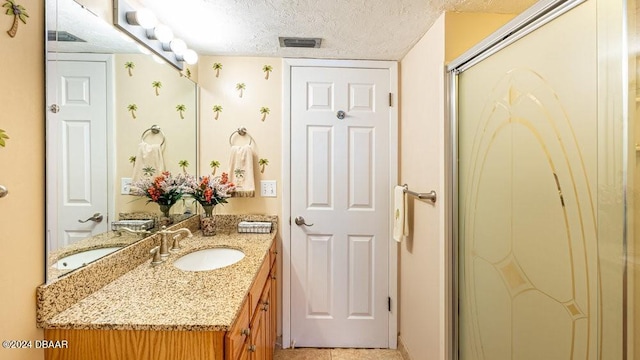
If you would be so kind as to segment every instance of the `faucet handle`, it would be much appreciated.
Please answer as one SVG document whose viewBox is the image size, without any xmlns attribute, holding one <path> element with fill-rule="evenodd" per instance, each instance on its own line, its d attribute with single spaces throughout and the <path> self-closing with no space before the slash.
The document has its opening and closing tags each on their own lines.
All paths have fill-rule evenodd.
<svg viewBox="0 0 640 360">
<path fill-rule="evenodd" d="M 170 247 L 170 251 L 175 252 L 179 251 L 181 249 L 180 242 L 180 234 L 178 234 L 173 236 L 173 243 L 171 249 Z"/>
<path fill-rule="evenodd" d="M 162 258 L 159 249 L 160 251 L 160 246 L 157 246 L 150 250 L 150 252 L 153 256 L 153 258 L 151 262 L 151 265 L 154 266 L 163 263 L 165 260 Z"/>
</svg>

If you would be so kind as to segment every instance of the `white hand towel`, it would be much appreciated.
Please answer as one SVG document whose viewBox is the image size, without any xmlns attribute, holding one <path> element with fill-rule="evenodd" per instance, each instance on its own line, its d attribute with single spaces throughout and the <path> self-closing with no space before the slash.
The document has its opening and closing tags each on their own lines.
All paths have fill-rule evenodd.
<svg viewBox="0 0 640 360">
<path fill-rule="evenodd" d="M 405 194 L 403 186 L 395 186 L 394 191 L 394 220 L 393 237 L 397 242 L 401 242 L 404 237 L 409 235 L 408 223 L 406 194 Z"/>
<path fill-rule="evenodd" d="M 237 186 L 233 196 L 236 197 L 255 197 L 255 185 L 253 165 L 253 152 L 250 145 L 244 145 L 242 146 L 232 146 L 231 149 L 229 176 L 231 181 Z"/>
<path fill-rule="evenodd" d="M 165 170 L 161 144 L 149 144 L 141 141 L 138 148 L 138 151 L 134 165 L 132 179 L 134 182 L 145 176 L 144 168 L 150 168 L 154 169 L 153 176 L 157 176 Z"/>
</svg>

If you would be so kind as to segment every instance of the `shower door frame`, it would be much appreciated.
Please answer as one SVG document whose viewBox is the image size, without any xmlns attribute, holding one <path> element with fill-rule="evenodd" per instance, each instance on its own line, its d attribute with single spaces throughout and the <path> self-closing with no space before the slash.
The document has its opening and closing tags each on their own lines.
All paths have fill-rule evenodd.
<svg viewBox="0 0 640 360">
<path fill-rule="evenodd" d="M 450 285 L 446 290 L 445 302 L 448 307 L 446 325 L 446 360 L 459 360 L 459 351 L 458 252 L 459 231 L 458 206 L 458 133 L 458 76 L 471 67 L 588 0 L 542 0 L 512 20 L 481 42 L 445 66 L 446 117 L 449 121 L 445 122 L 445 135 L 450 144 L 445 149 L 445 163 L 449 165 L 446 184 L 445 200 L 448 207 L 446 223 L 449 224 L 445 252 L 445 280 Z M 611 22 L 625 20 L 620 18 L 626 9 L 608 9 L 604 6 L 599 6 L 598 10 L 604 9 L 602 17 Z M 614 109 L 613 116 L 619 115 L 623 120 L 623 128 L 628 129 L 627 114 L 622 105 L 619 110 L 614 100 L 607 100 L 606 107 Z M 625 68 L 624 63 L 614 64 L 615 60 L 607 59 L 608 63 L 606 69 L 620 70 L 623 76 L 619 80 L 624 82 Z M 614 31 L 607 31 L 606 35 L 597 35 L 599 40 L 615 38 L 616 34 L 625 40 L 624 33 L 618 34 Z M 626 166 L 628 160 L 626 156 L 628 147 L 625 135 L 622 147 L 623 161 Z M 625 334 L 627 337 L 632 329 L 626 322 L 627 310 L 625 305 L 624 322 Z M 624 351 L 631 350 L 633 344 L 625 339 L 623 343 Z M 615 80 L 607 79 L 607 91 L 615 87 Z M 623 227 L 627 229 L 626 218 L 626 196 L 624 200 L 625 210 Z M 623 235 L 623 243 L 627 246 L 626 231 Z M 623 178 L 626 178 L 627 169 L 625 165 Z M 603 100 L 598 93 L 598 104 Z M 600 27 L 601 19 L 599 14 L 598 27 Z M 618 95 L 625 96 L 624 90 Z M 598 117 L 603 113 L 598 110 Z M 621 43 L 622 48 L 627 44 Z M 617 89 L 612 93 L 617 94 Z M 626 102 L 622 98 L 621 103 Z"/>
</svg>

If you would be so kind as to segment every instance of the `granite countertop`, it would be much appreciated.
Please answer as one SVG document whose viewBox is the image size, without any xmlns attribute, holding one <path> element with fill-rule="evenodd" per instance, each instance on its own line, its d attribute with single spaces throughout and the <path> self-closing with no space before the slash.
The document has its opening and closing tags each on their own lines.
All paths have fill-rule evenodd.
<svg viewBox="0 0 640 360">
<path fill-rule="evenodd" d="M 151 256 L 144 263 L 45 322 L 44 328 L 53 329 L 154 330 L 228 331 L 233 322 L 272 243 L 276 233 L 264 234 L 239 234 L 234 232 L 207 237 L 202 236 L 200 232 L 195 232 L 193 238 L 186 238 L 181 241 L 182 249 L 176 253 L 172 253 L 164 263 L 157 266 L 151 266 Z M 245 253 L 245 257 L 237 263 L 217 270 L 196 272 L 183 271 L 173 266 L 173 262 L 181 256 L 197 250 L 216 247 L 226 247 L 238 249 Z"/>
</svg>

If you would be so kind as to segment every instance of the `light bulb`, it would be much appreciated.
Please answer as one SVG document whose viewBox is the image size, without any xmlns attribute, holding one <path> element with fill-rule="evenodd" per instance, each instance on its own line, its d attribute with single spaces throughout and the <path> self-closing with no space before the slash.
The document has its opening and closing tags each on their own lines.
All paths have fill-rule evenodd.
<svg viewBox="0 0 640 360">
<path fill-rule="evenodd" d="M 187 46 L 185 42 L 183 40 L 179 39 L 173 39 L 170 43 L 170 50 L 172 51 L 177 55 L 182 55 L 187 50 Z"/>
<path fill-rule="evenodd" d="M 145 29 L 150 29 L 156 26 L 158 22 L 156 16 L 149 10 L 145 8 L 136 11 L 126 12 L 126 18 L 127 22 L 131 25 L 138 25 Z"/>
<path fill-rule="evenodd" d="M 173 32 L 168 26 L 161 24 L 155 27 L 153 32 L 154 34 L 155 39 L 161 42 L 162 43 L 169 43 L 173 38 Z"/>
<path fill-rule="evenodd" d="M 184 51 L 183 58 L 186 63 L 190 65 L 193 65 L 197 63 L 198 59 L 198 55 L 195 51 L 191 49 L 188 49 Z"/>
</svg>

